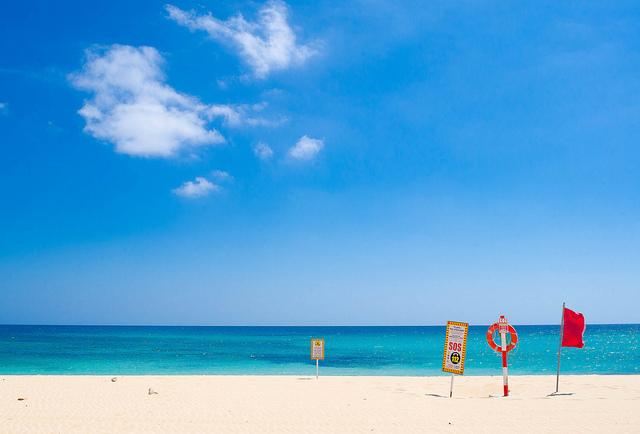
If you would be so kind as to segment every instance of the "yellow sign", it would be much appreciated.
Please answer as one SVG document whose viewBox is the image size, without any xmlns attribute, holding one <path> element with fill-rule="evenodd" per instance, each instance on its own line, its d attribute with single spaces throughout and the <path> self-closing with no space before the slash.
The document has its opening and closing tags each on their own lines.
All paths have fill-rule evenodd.
<svg viewBox="0 0 640 434">
<path fill-rule="evenodd" d="M 317 359 L 315 360 L 324 359 L 324 339 L 312 339 L 311 342 L 311 359 Z"/>
<path fill-rule="evenodd" d="M 468 323 L 453 322 L 449 321 L 447 327 L 444 353 L 442 371 L 462 375 L 463 375 L 464 369 L 464 363 L 466 351 L 466 346 L 468 331 Z"/>
</svg>

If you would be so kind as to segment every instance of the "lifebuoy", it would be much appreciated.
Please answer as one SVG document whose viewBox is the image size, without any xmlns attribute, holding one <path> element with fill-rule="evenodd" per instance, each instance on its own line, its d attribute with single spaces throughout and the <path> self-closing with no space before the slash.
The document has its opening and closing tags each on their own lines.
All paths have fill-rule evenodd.
<svg viewBox="0 0 640 434">
<path fill-rule="evenodd" d="M 496 322 L 490 326 L 487 332 L 487 340 L 489 345 L 494 351 L 501 352 L 501 345 L 495 343 L 493 337 L 493 332 L 499 328 L 499 324 Z M 517 344 L 517 339 L 518 339 L 516 330 L 508 323 L 508 331 L 511 335 L 511 339 L 506 348 L 507 352 L 511 351 Z"/>
</svg>

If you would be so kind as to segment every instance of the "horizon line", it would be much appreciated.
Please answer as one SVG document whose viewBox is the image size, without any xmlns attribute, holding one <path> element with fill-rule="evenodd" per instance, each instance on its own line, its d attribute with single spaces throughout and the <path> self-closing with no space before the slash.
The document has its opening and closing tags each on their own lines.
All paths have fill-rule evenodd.
<svg viewBox="0 0 640 434">
<path fill-rule="evenodd" d="M 408 328 L 413 327 L 446 327 L 446 324 L 418 325 L 181 325 L 157 324 L 153 325 L 145 324 L 38 324 L 16 323 L 14 324 L 0 324 L 0 327 L 13 326 L 35 327 L 39 326 L 76 327 L 233 327 L 237 328 L 246 327 L 300 327 L 363 327 L 404 327 Z M 587 323 L 586 326 L 627 325 L 640 325 L 640 323 Z M 509 323 L 515 326 L 561 326 L 561 323 L 545 324 L 517 324 Z M 470 327 L 483 326 L 489 326 L 492 324 L 474 324 L 468 323 Z"/>
</svg>

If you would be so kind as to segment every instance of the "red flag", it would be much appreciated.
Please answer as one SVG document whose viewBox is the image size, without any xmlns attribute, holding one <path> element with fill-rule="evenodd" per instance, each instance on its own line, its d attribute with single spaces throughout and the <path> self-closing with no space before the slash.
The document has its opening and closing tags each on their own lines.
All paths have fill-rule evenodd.
<svg viewBox="0 0 640 434">
<path fill-rule="evenodd" d="M 586 327 L 584 317 L 581 313 L 577 313 L 564 307 L 564 322 L 562 344 L 563 347 L 573 347 L 582 348 L 584 347 L 583 334 Z"/>
</svg>

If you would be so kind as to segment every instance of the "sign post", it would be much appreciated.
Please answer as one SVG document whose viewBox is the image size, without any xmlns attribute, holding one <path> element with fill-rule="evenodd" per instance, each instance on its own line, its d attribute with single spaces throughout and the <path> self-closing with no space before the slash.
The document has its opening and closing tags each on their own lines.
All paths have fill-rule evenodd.
<svg viewBox="0 0 640 434">
<path fill-rule="evenodd" d="M 516 330 L 508 322 L 504 316 L 501 316 L 498 322 L 492 324 L 487 331 L 487 342 L 492 349 L 502 355 L 503 379 L 503 386 L 504 396 L 508 396 L 509 392 L 508 385 L 507 362 L 507 353 L 516 347 L 518 340 L 518 336 Z M 500 336 L 500 344 L 498 345 L 494 340 L 494 335 L 495 331 L 498 331 Z M 510 334 L 510 341 L 507 345 L 507 334 Z"/>
<path fill-rule="evenodd" d="M 324 358 L 324 339 L 311 339 L 311 359 L 316 359 L 316 377 L 318 380 L 319 374 L 319 360 Z"/>
<path fill-rule="evenodd" d="M 503 375 L 503 382 L 504 396 L 508 396 L 508 384 L 507 361 L 507 352 L 506 335 L 508 331 L 508 322 L 505 316 L 500 316 L 499 321 L 499 333 L 501 337 L 501 351 L 502 355 Z"/>
<path fill-rule="evenodd" d="M 518 343 L 518 334 L 511 324 L 508 323 L 504 315 L 501 315 L 499 320 L 490 325 L 487 331 L 487 342 L 493 351 L 502 354 L 502 384 L 504 391 L 504 396 L 509 396 L 509 377 L 507 374 L 507 353 L 515 348 Z M 500 346 L 495 342 L 493 336 L 493 335 L 497 329 L 500 336 Z M 507 333 L 511 334 L 511 340 L 507 345 Z"/>
<path fill-rule="evenodd" d="M 442 371 L 452 373 L 450 389 L 450 397 L 452 397 L 454 374 L 463 375 L 464 369 L 464 363 L 466 352 L 466 346 L 468 331 L 468 324 L 464 323 L 448 321 L 447 326 Z"/>
</svg>

